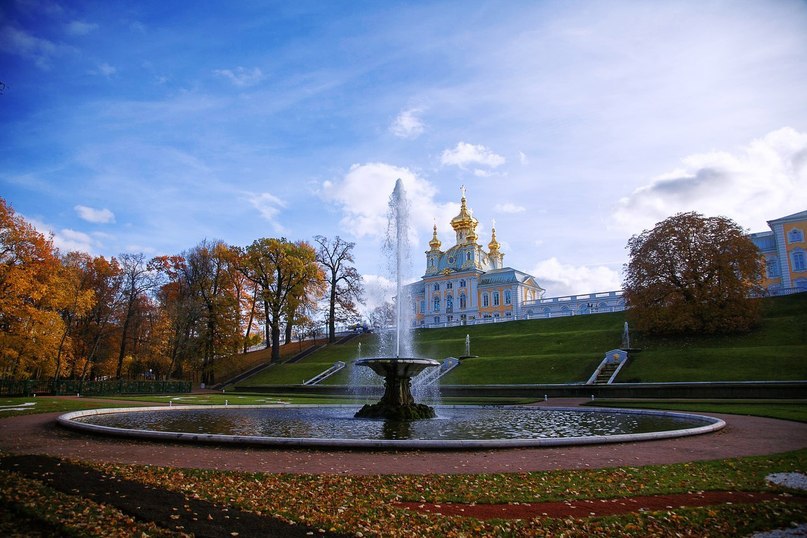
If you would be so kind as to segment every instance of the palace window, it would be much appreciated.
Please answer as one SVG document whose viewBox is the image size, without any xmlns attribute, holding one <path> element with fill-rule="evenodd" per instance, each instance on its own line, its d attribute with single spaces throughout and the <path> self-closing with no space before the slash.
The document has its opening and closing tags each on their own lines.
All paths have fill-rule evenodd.
<svg viewBox="0 0 807 538">
<path fill-rule="evenodd" d="M 511 290 L 505 290 L 504 295 L 504 299 L 505 305 L 509 305 L 512 304 Z"/>
<path fill-rule="evenodd" d="M 805 258 L 805 254 L 803 250 L 799 249 L 792 252 L 791 255 L 791 259 L 793 271 L 803 271 L 807 270 L 807 259 Z"/>
<path fill-rule="evenodd" d="M 465 288 L 466 286 L 466 281 L 463 279 L 462 278 L 459 282 L 459 287 L 461 288 Z"/>
<path fill-rule="evenodd" d="M 453 296 L 449 294 L 446 298 L 446 306 L 447 312 L 452 312 L 453 310 Z"/>
<path fill-rule="evenodd" d="M 453 284 L 452 282 L 448 282 L 446 285 L 446 289 L 453 289 Z"/>
<path fill-rule="evenodd" d="M 772 278 L 780 276 L 779 271 L 779 266 L 777 258 L 766 258 L 766 271 L 767 277 Z"/>
<path fill-rule="evenodd" d="M 425 300 L 421 300 L 420 307 L 420 311 L 421 313 L 425 313 L 426 308 L 425 305 L 426 304 Z"/>
<path fill-rule="evenodd" d="M 794 228 L 788 234 L 788 242 L 791 243 L 802 242 L 804 239 L 803 233 L 800 229 Z"/>
<path fill-rule="evenodd" d="M 488 307 L 489 305 L 489 297 L 487 293 L 484 293 L 482 297 L 482 306 L 484 307 Z"/>
<path fill-rule="evenodd" d="M 499 292 L 494 292 L 493 295 L 493 306 L 499 306 L 500 304 L 500 296 Z"/>
<path fill-rule="evenodd" d="M 466 296 L 465 294 L 461 294 L 459 298 L 459 306 L 461 310 L 467 309 L 466 308 Z"/>
<path fill-rule="evenodd" d="M 440 298 L 439 296 L 435 296 L 433 300 L 433 311 L 435 312 L 439 312 L 440 308 Z"/>
<path fill-rule="evenodd" d="M 433 286 L 433 290 L 435 291 L 439 291 L 440 287 L 439 283 L 435 283 Z"/>
</svg>

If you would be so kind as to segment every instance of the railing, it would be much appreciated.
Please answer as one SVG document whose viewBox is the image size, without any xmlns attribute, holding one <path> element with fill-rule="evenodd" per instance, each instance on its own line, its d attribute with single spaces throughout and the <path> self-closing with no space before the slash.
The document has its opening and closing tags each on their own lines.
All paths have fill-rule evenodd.
<svg viewBox="0 0 807 538">
<path fill-rule="evenodd" d="M 334 374 L 344 368 L 345 368 L 346 364 L 341 361 L 337 361 L 331 367 L 312 378 L 303 382 L 303 385 L 314 385 L 320 382 Z"/>
<path fill-rule="evenodd" d="M 418 383 L 424 386 L 433 384 L 450 371 L 456 367 L 459 366 L 460 362 L 457 358 L 451 357 L 447 357 L 441 364 L 439 368 L 432 368 L 424 370 L 419 376 Z"/>
</svg>

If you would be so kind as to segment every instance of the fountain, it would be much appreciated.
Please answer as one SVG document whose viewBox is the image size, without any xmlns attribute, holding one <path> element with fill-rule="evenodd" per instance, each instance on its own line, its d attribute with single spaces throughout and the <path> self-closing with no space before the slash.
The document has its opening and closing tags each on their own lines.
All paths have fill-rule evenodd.
<svg viewBox="0 0 807 538">
<path fill-rule="evenodd" d="M 718 430 L 726 424 L 720 419 L 697 415 L 648 410 L 514 406 L 439 406 L 439 415 L 428 405 L 416 403 L 412 395 L 412 380 L 420 371 L 440 365 L 436 360 L 425 358 L 412 358 L 412 345 L 408 337 L 402 286 L 407 237 L 406 201 L 401 181 L 397 181 L 390 203 L 389 243 L 395 247 L 396 299 L 395 352 L 382 349 L 380 357 L 362 358 L 360 346 L 355 365 L 368 368 L 385 379 L 384 394 L 380 401 L 355 412 L 356 405 L 273 405 L 175 406 L 99 409 L 77 411 L 60 416 L 57 421 L 62 426 L 90 433 L 172 442 L 209 443 L 244 445 L 400 449 L 481 449 L 595 444 L 664 439 L 706 433 Z M 626 323 L 623 344 L 630 349 L 630 340 Z M 470 357 L 470 335 L 465 336 L 465 353 Z M 354 368 L 356 373 L 365 368 Z"/>
<path fill-rule="evenodd" d="M 355 361 L 355 365 L 368 367 L 385 379 L 385 389 L 381 400 L 374 404 L 366 404 L 354 415 L 359 418 L 379 418 L 397 420 L 406 420 L 434 418 L 436 413 L 433 408 L 425 404 L 416 403 L 411 393 L 411 379 L 425 369 L 440 365 L 436 360 L 425 358 L 400 358 L 403 332 L 408 330 L 403 318 L 404 298 L 402 285 L 404 264 L 408 256 L 407 247 L 408 225 L 406 199 L 402 181 L 398 179 L 390 199 L 389 206 L 388 244 L 394 245 L 396 293 L 395 338 L 395 357 L 386 357 L 366 358 Z"/>
</svg>

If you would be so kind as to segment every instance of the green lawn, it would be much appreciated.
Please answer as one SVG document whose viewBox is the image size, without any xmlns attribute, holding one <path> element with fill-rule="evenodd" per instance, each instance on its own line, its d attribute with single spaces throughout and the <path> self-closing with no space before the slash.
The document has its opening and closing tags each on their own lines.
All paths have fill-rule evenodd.
<svg viewBox="0 0 807 538">
<path fill-rule="evenodd" d="M 611 407 L 649 409 L 656 409 L 691 412 L 707 412 L 756 416 L 803 422 L 807 422 L 807 401 L 803 400 L 794 401 L 754 400 L 739 401 L 727 400 L 700 401 L 652 400 L 624 400 L 620 399 L 606 400 L 600 399 L 585 405 L 600 407 Z"/>
<path fill-rule="evenodd" d="M 470 336 L 470 351 L 476 357 L 463 360 L 462 365 L 443 378 L 443 384 L 535 384 L 578 383 L 586 381 L 607 352 L 621 345 L 625 313 L 618 313 L 517 321 L 439 329 L 421 329 L 413 332 L 415 355 L 440 359 L 465 355 L 465 336 Z M 783 297 L 762 299 L 763 318 L 759 327 L 746 334 L 723 336 L 693 336 L 673 338 L 653 338 L 632 332 L 632 346 L 641 348 L 641 352 L 632 354 L 630 361 L 617 378 L 617 382 L 736 381 L 771 380 L 807 380 L 807 293 Z M 379 335 L 365 333 L 341 345 L 329 345 L 294 365 L 278 365 L 240 383 L 245 386 L 298 384 L 325 370 L 337 361 L 350 363 L 360 356 L 369 357 L 379 354 Z M 349 367 L 324 381 L 325 385 L 348 385 L 353 371 Z"/>
</svg>

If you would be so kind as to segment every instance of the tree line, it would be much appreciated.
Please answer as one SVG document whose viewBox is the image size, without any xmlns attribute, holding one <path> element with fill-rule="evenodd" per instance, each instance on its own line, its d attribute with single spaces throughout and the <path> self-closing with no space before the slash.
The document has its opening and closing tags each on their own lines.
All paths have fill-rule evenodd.
<svg viewBox="0 0 807 538">
<path fill-rule="evenodd" d="M 141 253 L 126 253 L 110 258 L 79 252 L 61 253 L 48 238 L 20 216 L 0 197 L 0 379 L 190 378 L 214 384 L 214 365 L 265 341 L 274 362 L 280 359 L 280 344 L 291 342 L 293 335 L 311 334 L 320 323 L 321 303 L 325 304 L 328 338 L 334 341 L 336 323 L 356 321 L 363 292 L 361 278 L 353 264 L 353 243 L 317 235 L 312 243 L 278 238 L 259 238 L 245 248 L 207 239 L 178 255 L 149 257 Z"/>
</svg>

